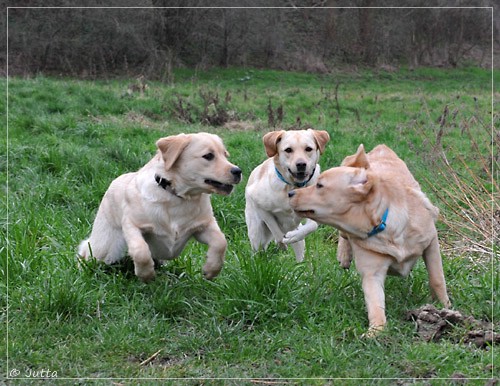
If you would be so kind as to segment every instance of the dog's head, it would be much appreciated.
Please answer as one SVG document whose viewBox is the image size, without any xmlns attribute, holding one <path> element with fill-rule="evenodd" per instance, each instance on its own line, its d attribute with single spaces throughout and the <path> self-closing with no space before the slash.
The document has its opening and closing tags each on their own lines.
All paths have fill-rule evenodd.
<svg viewBox="0 0 500 386">
<path fill-rule="evenodd" d="M 233 186 L 241 181 L 242 172 L 240 168 L 229 162 L 227 158 L 229 155 L 220 137 L 216 135 L 207 133 L 197 133 L 193 134 L 181 134 L 162 138 L 156 143 L 164 163 L 164 168 L 175 192 L 181 196 L 205 193 L 216 193 L 226 195 L 232 192 Z"/>
<path fill-rule="evenodd" d="M 268 157 L 274 157 L 276 165 L 282 174 L 289 180 L 295 183 L 301 183 L 308 180 L 313 174 L 320 155 L 324 151 L 326 143 L 330 140 L 328 132 L 311 129 L 305 130 L 295 130 L 289 131 L 281 130 L 268 133 L 263 137 L 264 146 Z"/>
<path fill-rule="evenodd" d="M 368 160 L 365 153 L 363 145 L 360 145 L 356 154 L 345 159 L 342 166 L 328 169 L 319 176 L 316 184 L 302 189 L 294 190 L 289 193 L 291 207 L 298 215 L 312 219 L 320 223 L 330 225 L 348 233 L 357 234 L 362 222 L 366 217 L 370 218 L 370 213 L 366 213 L 367 208 L 366 204 L 370 199 L 376 176 L 370 172 Z"/>
</svg>

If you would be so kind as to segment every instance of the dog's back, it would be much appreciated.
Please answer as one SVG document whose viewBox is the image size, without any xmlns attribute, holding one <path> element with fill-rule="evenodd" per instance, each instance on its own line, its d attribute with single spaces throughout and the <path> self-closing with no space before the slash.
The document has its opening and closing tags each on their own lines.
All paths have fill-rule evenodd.
<svg viewBox="0 0 500 386">
<path fill-rule="evenodd" d="M 421 191 L 421 187 L 412 174 L 404 161 L 400 159 L 394 151 L 385 145 L 379 145 L 366 155 L 372 168 L 380 173 L 382 180 L 397 183 L 409 191 L 411 195 L 415 197 L 418 202 L 419 200 L 430 213 L 435 222 L 439 213 L 439 209 L 432 204 L 425 194 Z"/>
<path fill-rule="evenodd" d="M 389 178 L 394 177 L 398 179 L 401 184 L 420 190 L 420 186 L 408 168 L 405 162 L 399 158 L 395 152 L 386 145 L 382 144 L 377 146 L 371 151 L 367 155 L 368 160 L 372 169 L 381 173 L 382 177 Z"/>
</svg>

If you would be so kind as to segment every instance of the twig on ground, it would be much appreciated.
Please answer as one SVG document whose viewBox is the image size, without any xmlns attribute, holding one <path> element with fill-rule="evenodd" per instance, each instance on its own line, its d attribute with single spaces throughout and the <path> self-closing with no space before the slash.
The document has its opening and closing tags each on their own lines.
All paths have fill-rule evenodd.
<svg viewBox="0 0 500 386">
<path fill-rule="evenodd" d="M 140 363 L 140 366 L 144 366 L 148 364 L 154 360 L 160 353 L 162 350 L 160 349 L 152 355 Z"/>
</svg>

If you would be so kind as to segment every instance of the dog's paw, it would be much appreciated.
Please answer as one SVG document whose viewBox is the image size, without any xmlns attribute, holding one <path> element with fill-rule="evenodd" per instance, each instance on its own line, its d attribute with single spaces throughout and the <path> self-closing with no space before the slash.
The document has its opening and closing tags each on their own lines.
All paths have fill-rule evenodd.
<svg viewBox="0 0 500 386">
<path fill-rule="evenodd" d="M 135 261 L 134 266 L 135 275 L 142 281 L 146 283 L 150 282 L 154 280 L 156 275 L 155 273 L 153 260 L 149 260 L 146 264 L 139 264 Z"/>
<path fill-rule="evenodd" d="M 349 269 L 352 261 L 352 254 L 349 245 L 339 243 L 339 246 L 337 252 L 337 260 L 342 268 L 347 269 Z"/>
<path fill-rule="evenodd" d="M 306 237 L 305 236 L 301 229 L 297 229 L 286 233 L 282 241 L 282 243 L 287 245 L 290 244 L 295 243 L 304 239 Z"/>
<path fill-rule="evenodd" d="M 362 339 L 369 339 L 377 337 L 384 329 L 384 326 L 382 325 L 378 325 L 376 326 L 370 326 L 367 332 L 363 333 L 361 336 Z"/>
<path fill-rule="evenodd" d="M 155 280 L 156 275 L 154 269 L 152 270 L 147 272 L 143 272 L 137 273 L 137 271 L 136 270 L 136 275 L 139 279 L 145 283 L 148 283 L 153 281 L 154 280 Z"/>
<path fill-rule="evenodd" d="M 222 269 L 222 264 L 215 264 L 207 262 L 204 266 L 202 270 L 203 275 L 205 279 L 210 280 L 211 280 L 218 276 Z"/>
<path fill-rule="evenodd" d="M 286 251 L 288 249 L 288 245 L 286 244 L 282 241 L 281 242 L 277 241 L 277 244 L 280 250 Z"/>
<path fill-rule="evenodd" d="M 339 263 L 341 267 L 345 269 L 349 269 L 351 264 L 351 260 L 350 258 L 348 259 L 339 260 Z"/>
<path fill-rule="evenodd" d="M 298 242 L 304 240 L 307 235 L 313 232 L 318 228 L 318 224 L 312 220 L 308 220 L 305 224 L 299 224 L 295 230 L 290 231 L 286 233 L 283 239 L 283 243 L 290 244 Z"/>
</svg>

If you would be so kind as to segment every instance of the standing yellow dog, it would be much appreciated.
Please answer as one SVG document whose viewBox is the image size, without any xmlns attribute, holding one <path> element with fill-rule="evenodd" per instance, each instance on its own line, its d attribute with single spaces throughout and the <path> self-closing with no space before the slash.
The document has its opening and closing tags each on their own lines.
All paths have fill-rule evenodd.
<svg viewBox="0 0 500 386">
<path fill-rule="evenodd" d="M 246 201 L 245 216 L 248 230 L 248 234 L 253 250 L 266 249 L 268 245 L 273 239 L 282 246 L 290 244 L 294 251 L 298 262 L 303 261 L 305 248 L 305 237 L 317 228 L 317 223 L 309 219 L 304 224 L 300 224 L 301 218 L 295 214 L 289 204 L 287 195 L 290 190 L 314 184 L 320 173 L 319 158 L 330 138 L 326 131 L 308 130 L 280 130 L 267 133 L 263 138 L 265 150 L 269 158 L 254 169 L 249 178 L 245 193 Z"/>
<path fill-rule="evenodd" d="M 422 192 L 418 183 L 414 178 L 403 161 L 387 146 L 381 144 L 366 155 L 363 145 L 360 145 L 356 154 L 345 158 L 341 166 L 327 170 L 320 175 L 316 185 L 289 192 L 290 204 L 298 215 L 312 219 L 320 223 L 334 226 L 342 232 L 339 241 L 337 257 L 343 267 L 348 268 L 353 257 L 361 277 L 369 321 L 368 335 L 373 335 L 386 325 L 384 283 L 387 273 L 407 276 L 419 257 L 423 256 L 429 276 L 429 282 L 432 293 L 446 307 L 451 306 L 447 293 L 435 222 L 439 212 Z"/>
</svg>

